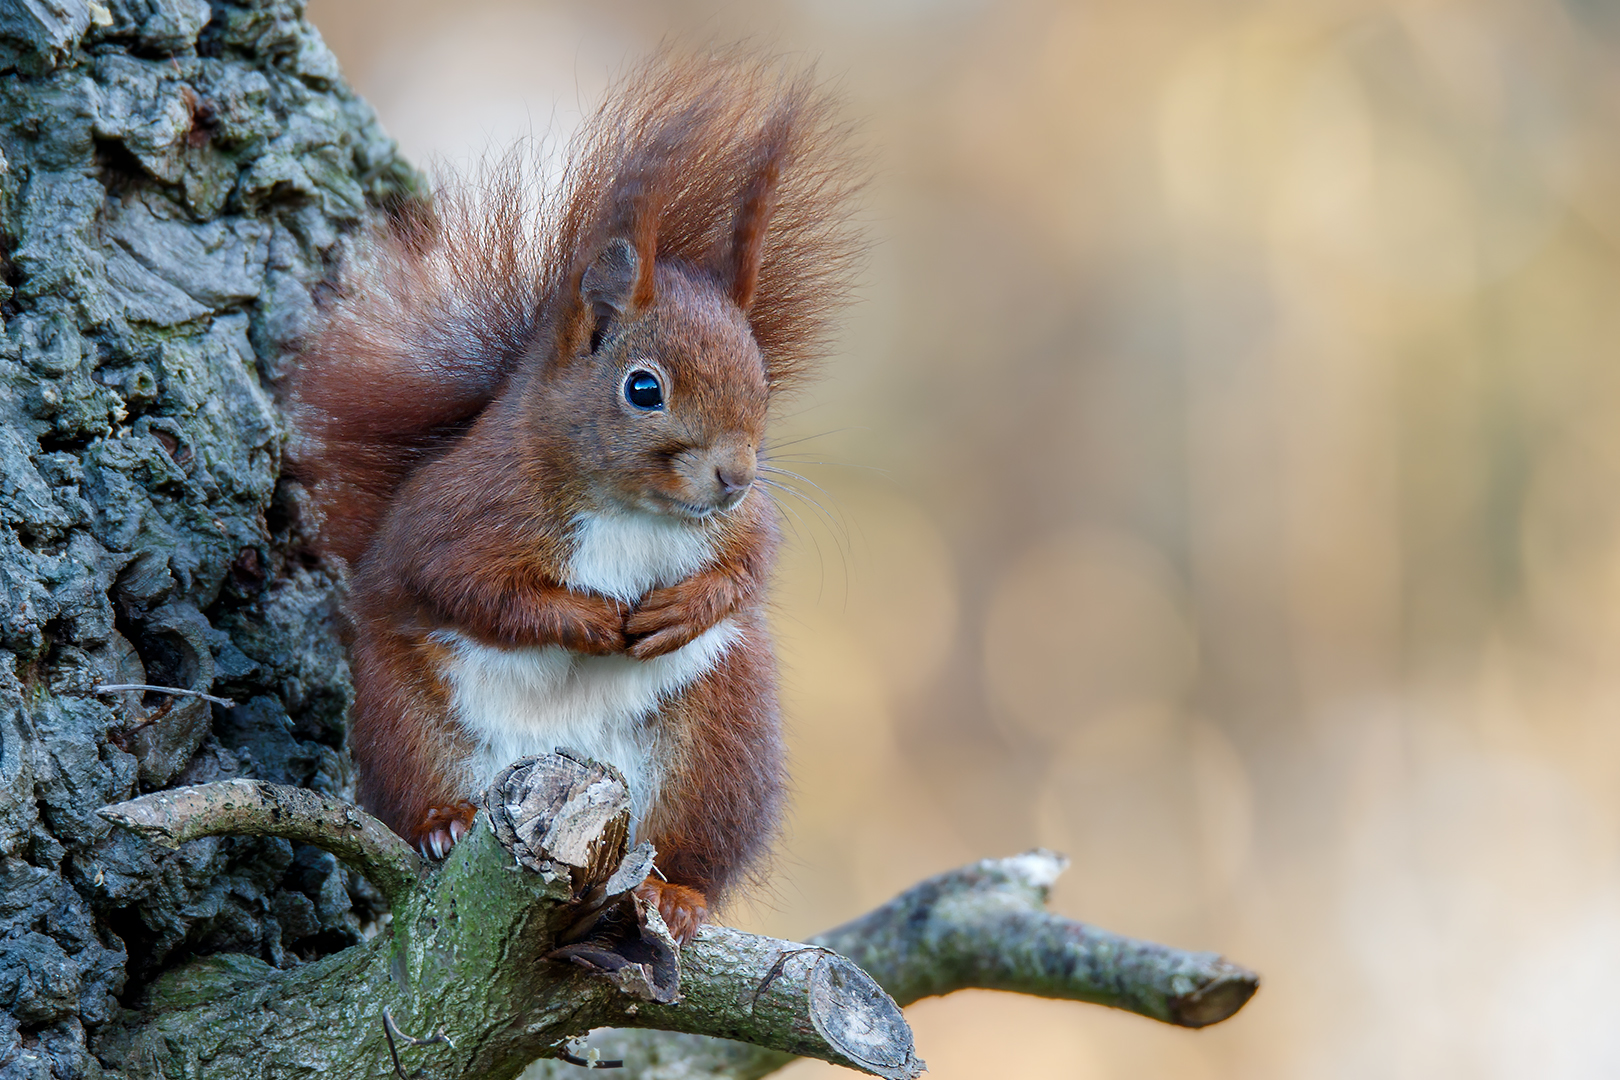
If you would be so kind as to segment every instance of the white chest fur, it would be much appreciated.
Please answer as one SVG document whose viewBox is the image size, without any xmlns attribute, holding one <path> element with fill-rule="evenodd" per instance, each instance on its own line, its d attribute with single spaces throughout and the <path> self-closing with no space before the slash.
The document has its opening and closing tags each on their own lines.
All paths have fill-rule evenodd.
<svg viewBox="0 0 1620 1080">
<path fill-rule="evenodd" d="M 657 797 L 662 782 L 657 707 L 711 669 L 741 634 L 733 622 L 725 619 L 679 650 L 644 662 L 625 656 L 585 656 L 556 646 L 504 649 L 479 644 L 451 630 L 433 635 L 451 649 L 441 673 L 450 690 L 455 717 L 479 747 L 466 765 L 469 794 L 485 788 L 500 769 L 521 758 L 565 747 L 616 765 L 630 785 L 635 821 L 639 825 Z M 650 588 L 671 584 L 706 566 L 713 558 L 712 542 L 706 531 L 676 520 L 631 514 L 582 518 L 576 529 L 576 550 L 566 572 L 569 586 L 633 601 Z"/>
<path fill-rule="evenodd" d="M 714 557 L 713 537 L 705 526 L 669 516 L 640 513 L 582 514 L 575 522 L 574 551 L 566 570 L 566 585 L 579 590 L 599 593 L 631 603 L 640 598 L 648 589 L 676 583 L 711 563 Z"/>
<path fill-rule="evenodd" d="M 643 662 L 624 656 L 584 656 L 557 646 L 505 649 L 478 644 L 450 630 L 435 635 L 452 653 L 441 672 L 450 688 L 456 718 L 479 746 L 468 767 L 469 794 L 484 789 L 501 769 L 518 759 L 564 747 L 617 766 L 631 788 L 634 818 L 639 824 L 657 798 L 662 781 L 658 751 L 659 731 L 654 714 L 661 703 L 709 670 L 741 634 L 736 625 L 726 619 L 677 651 Z"/>
</svg>

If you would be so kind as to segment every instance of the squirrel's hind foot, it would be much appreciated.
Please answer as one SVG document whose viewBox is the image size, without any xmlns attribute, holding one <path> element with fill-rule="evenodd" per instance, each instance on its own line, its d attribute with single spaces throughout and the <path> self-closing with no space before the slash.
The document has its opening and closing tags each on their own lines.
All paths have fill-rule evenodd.
<svg viewBox="0 0 1620 1080">
<path fill-rule="evenodd" d="M 424 857 L 439 860 L 444 859 L 458 840 L 471 828 L 477 812 L 477 805 L 469 801 L 463 800 L 455 805 L 429 808 L 416 832 L 416 845 Z"/>
<path fill-rule="evenodd" d="M 650 905 L 656 907 L 675 940 L 682 946 L 689 944 L 699 928 L 709 917 L 706 895 L 695 889 L 650 877 L 635 890 L 638 896 Z"/>
</svg>

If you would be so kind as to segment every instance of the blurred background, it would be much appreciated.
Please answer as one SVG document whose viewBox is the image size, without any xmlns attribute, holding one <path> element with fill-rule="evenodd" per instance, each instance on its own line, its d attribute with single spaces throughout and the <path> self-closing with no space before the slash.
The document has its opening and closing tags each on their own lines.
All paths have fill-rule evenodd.
<svg viewBox="0 0 1620 1080">
<path fill-rule="evenodd" d="M 864 209 L 875 248 L 826 378 L 786 411 L 777 463 L 806 477 L 782 503 L 792 542 L 775 596 L 798 793 L 771 893 L 728 914 L 742 926 L 798 938 L 856 915 L 931 872 L 1044 844 L 1074 858 L 1054 907 L 1118 931 L 1229 955 L 1264 974 L 1260 995 L 1229 1023 L 1194 1033 L 1095 1007 L 975 992 L 921 1003 L 909 1012 L 935 1078 L 1609 1078 L 1620 1074 L 1620 364 L 1620 8 L 1605 0 L 1086 0 L 751 0 L 744 2 L 313 0 L 308 9 L 355 85 L 416 162 L 467 163 L 526 134 L 564 139 L 615 74 L 661 41 L 755 40 L 809 60 L 842 86 L 880 165 Z M 794 1080 L 835 1071 L 800 1062 Z"/>
</svg>

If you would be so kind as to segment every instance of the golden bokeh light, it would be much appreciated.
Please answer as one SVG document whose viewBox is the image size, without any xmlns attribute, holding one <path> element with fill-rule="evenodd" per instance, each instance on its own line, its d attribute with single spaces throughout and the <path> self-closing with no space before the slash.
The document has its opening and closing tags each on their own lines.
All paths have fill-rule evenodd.
<svg viewBox="0 0 1620 1080">
<path fill-rule="evenodd" d="M 750 40 L 810 60 L 840 85 L 878 166 L 862 212 L 874 245 L 856 304 L 818 387 L 788 405 L 773 435 L 787 541 L 773 601 L 796 793 L 769 889 L 726 915 L 748 928 L 801 937 L 856 915 L 927 873 L 1044 843 L 1074 858 L 1053 899 L 1063 913 L 1176 945 L 1224 952 L 1264 973 L 1263 990 L 1233 1021 L 1192 1033 L 1088 1006 L 973 993 L 913 1007 L 920 1052 L 939 1077 L 1582 1079 L 1620 1075 L 1613 969 L 1620 964 L 1620 194 L 1620 15 L 1600 0 L 865 0 L 462 0 L 313 0 L 309 10 L 357 87 L 414 159 L 465 163 L 529 134 L 560 143 L 620 67 L 664 41 Z"/>
<path fill-rule="evenodd" d="M 1196 644 L 1178 603 L 1177 586 L 1165 562 L 1145 547 L 1120 536 L 1075 529 L 1044 538 L 1017 556 L 996 584 L 985 625 L 985 679 L 997 714 L 1017 730 L 1053 745 L 1100 713 L 1142 702 L 1175 702 L 1184 695 L 1196 670 Z"/>
</svg>

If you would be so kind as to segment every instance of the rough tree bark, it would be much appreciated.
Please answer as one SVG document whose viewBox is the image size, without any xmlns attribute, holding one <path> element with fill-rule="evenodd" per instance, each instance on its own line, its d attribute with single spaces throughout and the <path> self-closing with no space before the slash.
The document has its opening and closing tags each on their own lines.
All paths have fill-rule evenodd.
<svg viewBox="0 0 1620 1080">
<path fill-rule="evenodd" d="M 0 1077 L 100 1076 L 90 1043 L 155 974 L 195 954 L 240 953 L 281 968 L 357 943 L 383 906 L 377 891 L 321 850 L 275 838 L 205 839 L 167 855 L 96 816 L 97 807 L 170 785 L 246 776 L 342 795 L 349 790 L 341 727 L 350 689 L 331 621 L 332 578 L 296 558 L 296 518 L 276 484 L 285 428 L 270 390 L 345 233 L 371 204 L 409 195 L 419 184 L 293 2 L 218 4 L 195 0 L 0 0 L 0 645 L 8 654 L 0 669 Z M 104 684 L 146 683 L 205 690 L 241 703 L 235 710 L 158 694 L 93 692 Z"/>
<path fill-rule="evenodd" d="M 342 727 L 351 689 L 333 621 L 334 577 L 301 557 L 297 491 L 277 482 L 286 429 L 273 392 L 350 230 L 365 212 L 424 190 L 292 0 L 0 0 L 0 643 L 8 662 L 0 664 L 0 1080 L 141 1075 L 155 1061 L 188 1075 L 239 1075 L 166 1052 L 253 1034 L 253 1074 L 291 1075 L 308 1059 L 356 1063 L 332 1075 L 392 1075 L 379 1004 L 412 1036 L 442 1024 L 464 1035 L 454 1046 L 400 1047 L 408 1071 L 427 1062 L 435 1075 L 512 1075 L 523 1057 L 586 1025 L 635 1023 L 750 1038 L 764 1047 L 660 1031 L 622 1030 L 595 1038 L 632 1073 L 680 1060 L 687 1076 L 762 1076 L 799 1053 L 839 1056 L 806 1008 L 819 978 L 849 989 L 866 977 L 826 959 L 831 948 L 857 959 L 900 1001 L 965 985 L 1005 986 L 1117 1005 L 1193 1025 L 1243 1003 L 1253 978 L 1210 957 L 1157 951 L 1046 916 L 1038 904 L 1055 863 L 1039 854 L 947 874 L 811 948 L 710 931 L 685 956 L 686 1003 L 642 1002 L 605 978 L 546 961 L 491 979 L 443 968 L 443 956 L 489 957 L 478 943 L 545 943 L 566 917 L 575 882 L 513 867 L 504 839 L 483 826 L 434 874 L 338 804 L 352 791 Z M 146 793 L 237 778 L 307 790 L 252 789 L 298 829 L 264 826 L 246 799 L 171 851 L 96 812 Z M 469 1039 L 493 999 L 527 1002 L 518 1027 Z M 756 1000 L 745 1018 L 714 997 L 746 983 Z M 966 947 L 988 934 L 1023 943 L 997 953 Z M 97 688 L 135 684 L 177 687 L 193 695 Z M 433 1011 L 420 1005 L 427 985 L 443 998 Z"/>
</svg>

